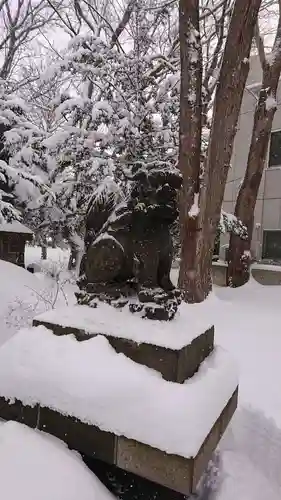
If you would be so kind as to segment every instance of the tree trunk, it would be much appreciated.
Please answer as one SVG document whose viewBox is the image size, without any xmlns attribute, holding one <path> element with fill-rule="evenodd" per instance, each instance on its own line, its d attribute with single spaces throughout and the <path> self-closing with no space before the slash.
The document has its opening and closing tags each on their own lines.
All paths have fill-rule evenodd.
<svg viewBox="0 0 281 500">
<path fill-rule="evenodd" d="M 82 238 L 76 233 L 70 231 L 66 229 L 66 232 L 68 241 L 70 248 L 70 254 L 68 264 L 68 270 L 79 270 L 80 263 L 84 248 L 84 246 Z"/>
<path fill-rule="evenodd" d="M 76 269 L 76 265 L 78 254 L 78 249 L 74 247 L 70 249 L 70 254 L 68 262 L 68 270 L 72 270 Z"/>
<path fill-rule="evenodd" d="M 199 301 L 201 297 L 200 282 L 195 284 L 194 279 L 197 239 L 200 231 L 196 211 L 190 215 L 190 210 L 195 200 L 198 202 L 200 183 L 201 128 L 202 107 L 201 100 L 202 76 L 202 52 L 199 31 L 199 0 L 180 0 L 179 7 L 179 29 L 181 64 L 180 120 L 179 155 L 179 167 L 183 176 L 183 186 L 180 198 L 180 224 L 181 246 L 181 259 L 179 279 L 179 286 L 182 290 L 186 301 L 193 302 Z"/>
<path fill-rule="evenodd" d="M 46 260 L 47 258 L 47 241 L 45 237 L 41 239 L 41 260 Z"/>
<path fill-rule="evenodd" d="M 80 265 L 82 257 L 83 251 L 80 246 L 73 246 L 70 251 L 70 254 L 68 264 L 68 270 L 74 270 L 78 272 L 79 270 Z"/>
<path fill-rule="evenodd" d="M 183 290 L 185 300 L 192 302 L 199 302 L 205 299 L 212 287 L 211 278 L 211 268 L 213 251 L 216 233 L 219 221 L 225 186 L 231 158 L 234 138 L 244 90 L 249 70 L 249 56 L 253 35 L 261 0 L 236 0 L 233 10 L 223 56 L 219 80 L 216 91 L 211 131 L 202 185 L 200 191 L 200 209 L 196 218 L 189 217 L 187 213 L 190 207 L 189 192 L 187 188 L 183 189 L 181 204 L 181 227 L 185 216 L 185 230 L 182 239 L 182 257 L 179 281 L 179 285 Z M 188 99 L 182 98 L 191 87 L 185 84 L 187 78 L 186 73 L 190 72 L 189 63 L 192 55 L 183 57 L 184 51 L 187 51 L 186 35 L 189 19 L 193 20 L 194 12 L 198 3 L 194 1 L 181 1 L 180 6 L 180 32 L 182 75 L 181 106 L 188 106 Z M 181 137 L 180 146 L 180 167 L 183 174 L 187 168 L 187 174 L 184 180 L 184 185 L 193 184 L 198 172 L 198 149 L 196 159 L 192 163 L 192 171 L 194 177 L 190 175 L 187 165 L 190 152 L 190 146 L 195 139 L 190 135 L 195 133 L 194 129 L 183 121 L 188 119 L 189 114 L 181 109 L 180 122 Z M 195 103 L 200 107 L 199 92 Z M 182 136 L 185 130 L 187 136 L 183 141 Z M 200 74 L 199 69 L 197 75 L 199 80 Z M 202 125 L 199 119 L 198 128 Z"/>
<path fill-rule="evenodd" d="M 267 156 L 268 147 L 273 121 L 277 106 L 276 99 L 276 94 L 281 71 L 281 47 L 280 43 L 281 29 L 281 22 L 280 19 L 276 39 L 271 57 L 272 63 L 265 59 L 263 62 L 263 82 L 255 112 L 253 129 L 247 164 L 246 172 L 241 186 L 238 195 L 235 208 L 235 214 L 244 224 L 247 228 L 248 232 L 248 240 L 242 240 L 238 237 L 232 234 L 230 240 L 228 259 L 227 282 L 229 286 L 236 287 L 243 285 L 249 280 L 250 274 L 250 251 L 253 229 L 255 206 Z"/>
</svg>

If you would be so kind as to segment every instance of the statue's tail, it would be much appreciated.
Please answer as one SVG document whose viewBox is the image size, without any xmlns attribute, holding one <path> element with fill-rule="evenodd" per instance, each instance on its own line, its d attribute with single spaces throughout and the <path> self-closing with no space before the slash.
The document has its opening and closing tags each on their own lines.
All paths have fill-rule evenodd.
<svg viewBox="0 0 281 500">
<path fill-rule="evenodd" d="M 100 233 L 109 218 L 122 198 L 121 189 L 112 177 L 106 177 L 93 194 L 89 202 L 86 215 L 86 239 L 91 241 L 85 241 L 86 245 L 92 242 Z"/>
</svg>

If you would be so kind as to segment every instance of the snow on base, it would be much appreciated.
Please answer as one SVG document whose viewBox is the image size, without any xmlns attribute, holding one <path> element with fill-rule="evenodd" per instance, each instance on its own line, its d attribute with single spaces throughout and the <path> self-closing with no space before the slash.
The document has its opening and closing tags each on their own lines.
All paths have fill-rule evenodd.
<svg viewBox="0 0 281 500">
<path fill-rule="evenodd" d="M 154 321 L 142 318 L 132 313 L 125 309 L 117 309 L 105 303 L 100 303 L 97 308 L 79 305 L 51 310 L 36 317 L 35 319 L 50 323 L 54 323 L 64 327 L 73 327 L 84 331 L 89 334 L 102 334 L 132 340 L 138 343 L 147 343 L 174 349 L 179 349 L 191 343 L 194 338 L 203 333 L 212 326 L 212 322 L 208 320 L 205 316 L 200 316 L 196 307 L 186 304 L 181 304 L 177 315 L 171 322 L 163 321 Z"/>
<path fill-rule="evenodd" d="M 199 372 L 184 384 L 179 384 L 165 381 L 158 372 L 133 362 L 122 354 L 117 354 L 104 336 L 98 336 L 83 342 L 78 342 L 72 335 L 57 337 L 41 325 L 40 327 L 22 330 L 0 348 L 0 395 L 8 399 L 18 398 L 26 405 L 33 406 L 38 403 L 91 424 L 96 425 L 102 430 L 131 438 L 172 454 L 191 457 L 197 454 L 204 440 L 235 390 L 238 383 L 235 366 L 226 351 L 218 347 L 201 366 Z"/>
<path fill-rule="evenodd" d="M 89 470 L 83 462 L 78 453 L 70 451 L 63 442 L 42 432 L 32 430 L 25 426 L 14 422 L 0 423 L 0 471 L 1 499 L 8 500 L 113 500 L 113 496 Z"/>
</svg>

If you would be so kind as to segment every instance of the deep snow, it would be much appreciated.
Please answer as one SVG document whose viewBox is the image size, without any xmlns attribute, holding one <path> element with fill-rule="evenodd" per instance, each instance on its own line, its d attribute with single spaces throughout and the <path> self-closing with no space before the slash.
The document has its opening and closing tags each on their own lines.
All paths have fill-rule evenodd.
<svg viewBox="0 0 281 500">
<path fill-rule="evenodd" d="M 37 315 L 53 308 L 75 303 L 75 299 L 74 292 L 77 288 L 75 284 L 75 277 L 66 271 L 68 257 L 68 253 L 59 249 L 48 249 L 49 259 L 43 262 L 40 259 L 40 248 L 28 246 L 25 257 L 26 266 L 33 263 L 37 264 L 38 269 L 42 267 L 42 272 L 35 275 L 19 267 L 4 261 L 0 259 L 0 345 L 14 334 L 20 327 L 31 325 L 33 318 Z"/>
<path fill-rule="evenodd" d="M 18 399 L 27 405 L 34 406 L 38 403 L 96 426 L 103 430 L 141 442 L 171 454 L 179 455 L 187 458 L 196 456 L 205 439 L 236 389 L 238 384 L 236 367 L 230 355 L 222 348 L 216 347 L 213 352 L 202 364 L 198 372 L 184 384 L 179 384 L 165 381 L 158 372 L 134 362 L 121 353 L 116 353 L 105 337 L 99 335 L 84 342 L 78 342 L 73 335 L 56 336 L 44 327 L 40 326 L 21 330 L 0 348 L 0 394 L 8 399 Z"/>
<path fill-rule="evenodd" d="M 38 430 L 32 430 L 21 424 L 12 421 L 5 423 L 0 423 L 0 471 L 1 499 L 8 500 L 110 500 L 114 498 L 84 464 L 78 453 L 69 450 L 63 442 Z"/>
<path fill-rule="evenodd" d="M 281 377 L 281 327 L 280 286 L 261 286 L 253 280 L 241 289 L 232 290 L 215 287 L 213 295 L 203 304 L 198 306 L 198 313 L 215 322 L 215 330 L 216 342 L 233 354 L 240 368 L 240 385 L 239 408 L 220 446 L 222 467 L 220 474 L 220 488 L 210 500 L 281 500 L 281 392 L 279 388 Z M 26 284 L 32 288 L 39 286 L 42 294 L 49 293 L 54 287 L 54 279 L 49 275 L 30 275 L 21 270 L 17 270 L 20 274 L 16 275 L 9 271 L 1 281 L 0 288 L 0 344 L 15 332 L 17 325 L 13 324 L 8 328 L 10 303 L 19 295 L 32 305 L 27 317 L 21 313 L 22 305 L 18 304 L 17 314 L 19 318 L 18 327 L 28 325 L 34 315 L 38 314 L 38 309 L 34 312 L 33 307 L 39 297 L 28 298 Z M 52 268 L 65 267 L 68 255 L 61 251 L 51 250 L 51 264 L 46 265 Z M 27 263 L 40 261 L 40 250 L 31 248 L 27 252 Z M 63 286 L 70 304 L 74 302 L 73 292 L 76 287 L 67 281 Z M 58 305 L 64 305 L 64 296 L 60 294 Z M 39 305 L 44 310 L 50 308 L 44 301 Z M 3 267 L 0 261 L 0 274 L 3 278 Z M 67 274 L 63 272 L 59 274 L 65 279 Z M 79 500 L 88 499 L 80 495 Z"/>
</svg>

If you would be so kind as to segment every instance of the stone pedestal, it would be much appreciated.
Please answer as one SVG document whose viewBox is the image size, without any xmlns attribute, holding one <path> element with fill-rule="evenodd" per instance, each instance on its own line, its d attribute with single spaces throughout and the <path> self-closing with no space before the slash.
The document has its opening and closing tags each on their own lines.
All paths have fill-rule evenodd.
<svg viewBox="0 0 281 500">
<path fill-rule="evenodd" d="M 102 431 L 97 427 L 85 424 L 75 418 L 63 415 L 48 408 L 38 406 L 33 408 L 23 405 L 19 400 L 10 405 L 4 398 L 0 398 L 0 417 L 6 420 L 14 420 L 53 435 L 67 443 L 70 448 L 78 451 L 90 457 L 96 458 L 142 477 L 177 492 L 187 495 L 194 492 L 201 476 L 206 468 L 211 457 L 225 430 L 228 425 L 237 405 L 238 390 L 236 390 L 223 410 L 221 414 L 210 431 L 196 456 L 188 458 L 166 453 L 143 443 L 121 436 L 117 436 L 112 433 Z"/>
<path fill-rule="evenodd" d="M 175 382 L 182 383 L 193 376 L 198 370 L 201 364 L 212 351 L 214 346 L 214 327 L 212 326 L 204 332 L 193 339 L 187 344 L 181 347 L 177 347 L 171 348 L 158 345 L 141 342 L 137 342 L 131 339 L 122 338 L 107 334 L 101 334 L 106 338 L 117 353 L 122 353 L 135 362 L 146 366 L 160 372 L 165 380 Z M 84 341 L 96 336 L 96 333 L 87 332 L 82 328 L 77 328 L 73 327 L 69 324 L 64 326 L 48 321 L 48 315 L 44 314 L 41 320 L 40 316 L 33 321 L 34 326 L 42 325 L 51 330 L 58 336 L 70 334 L 74 335 L 78 341 Z"/>
<path fill-rule="evenodd" d="M 114 393 L 115 413 L 113 404 L 112 417 L 105 423 L 104 413 L 102 423 L 99 416 L 95 421 L 95 404 L 100 405 L 94 397 L 91 403 L 92 384 L 99 386 L 99 373 L 90 379 L 83 375 L 82 380 L 83 387 L 88 387 L 89 403 L 92 409 L 88 413 L 91 424 L 85 422 L 76 406 L 75 394 L 71 395 L 71 385 L 68 384 L 67 397 L 71 399 L 66 415 L 62 400 L 62 406 L 54 406 L 44 399 L 44 389 L 37 396 L 34 392 L 32 398 L 39 403 L 32 407 L 28 406 L 22 392 L 18 392 L 18 384 L 22 383 L 21 375 L 14 382 L 14 390 L 0 383 L 0 417 L 7 420 L 12 419 L 49 433 L 65 441 L 69 447 L 78 451 L 87 456 L 98 459 L 184 495 L 193 493 L 208 463 L 236 408 L 238 391 L 236 376 L 232 377 L 227 389 L 223 388 L 228 363 L 223 358 L 221 370 L 211 384 L 202 384 L 199 400 L 193 397 L 193 391 L 189 402 L 189 383 L 197 388 L 202 378 L 208 380 L 208 370 L 204 368 L 200 374 L 200 366 L 211 354 L 214 348 L 214 327 L 207 327 L 201 334 L 172 336 L 169 344 L 169 335 L 164 335 L 160 324 L 156 326 L 161 334 L 154 336 L 153 342 L 149 343 L 149 335 L 145 331 L 143 343 L 136 332 L 129 338 L 125 337 L 126 323 L 117 337 L 110 330 L 103 334 L 117 353 L 122 353 L 136 363 L 157 371 L 161 374 L 164 380 L 160 382 L 161 390 L 165 396 L 161 403 L 156 404 L 157 412 L 150 396 L 145 401 L 147 415 L 151 411 L 154 416 L 147 419 L 145 429 L 152 429 L 151 433 L 138 434 L 138 425 L 124 426 L 120 418 L 117 425 L 115 415 L 118 411 L 118 394 Z M 73 313 L 70 307 L 63 316 L 62 325 L 54 321 L 55 313 L 51 311 L 34 320 L 34 326 L 43 325 L 53 332 L 56 336 L 74 335 L 79 342 L 90 341 L 92 346 L 92 353 L 99 353 L 97 347 L 99 342 L 100 326 L 83 327 L 83 313 L 89 314 L 94 318 L 95 310 L 89 312 L 86 306 L 77 306 Z M 134 394 L 134 385 L 120 392 L 120 400 L 129 415 L 136 399 L 143 404 L 144 399 L 139 399 L 140 384 Z M 33 359 L 44 358 L 37 335 L 37 330 L 32 330 L 30 346 L 34 355 L 30 362 L 33 366 L 30 371 L 34 380 L 38 363 L 32 363 Z M 168 424 L 165 428 L 165 435 L 171 434 L 170 445 L 163 445 L 161 432 L 155 442 L 154 428 L 161 415 Z M 15 350 L 20 350 L 20 357 L 15 356 L 12 348 L 5 351 L 5 345 L 0 352 L 0 360 L 5 358 L 9 371 L 9 360 L 22 359 L 23 366 L 22 342 L 17 343 L 15 338 Z M 194 446 L 182 446 L 182 442 L 193 442 L 192 435 L 201 424 L 200 420 L 205 420 L 202 433 Z M 53 370 L 54 358 L 51 358 L 45 376 L 40 374 L 43 386 L 50 387 L 48 373 Z M 166 404 L 166 387 L 169 387 L 170 401 L 182 401 L 172 413 Z M 110 394 L 111 384 L 110 377 L 114 378 L 118 373 L 110 372 L 110 365 L 105 377 L 108 382 L 106 394 Z M 55 357 L 57 347 L 51 332 L 38 329 L 38 335 L 51 336 Z M 176 424 L 180 423 L 176 446 L 172 443 Z M 215 410 L 206 425 L 205 414 L 210 416 L 210 406 L 215 400 Z M 148 369 L 146 380 L 150 388 L 154 375 Z M 173 390 L 179 389 L 185 398 L 174 398 Z M 142 319 L 143 328 L 147 328 L 150 323 Z M 214 364 L 219 363 L 221 358 L 214 355 Z M 67 339 L 59 338 L 58 342 L 67 344 Z M 2 380 L 10 375 L 0 372 Z M 104 396 L 101 396 L 101 407 L 105 405 Z M 212 373 L 214 366 L 212 360 L 209 369 Z M 196 410 L 192 413 L 189 409 L 193 405 Z M 11 405 L 8 400 L 8 395 L 13 400 Z M 205 389 L 207 402 L 204 407 Z M 60 373 L 60 358 L 57 361 Z M 176 385 L 184 383 L 188 378 L 187 385 Z M 152 385 L 154 392 L 158 385 Z M 62 389 L 58 385 L 58 395 Z M 191 449 L 196 450 L 191 457 Z M 218 390 L 221 395 L 218 403 Z M 183 424 L 188 421 L 186 430 Z M 91 364 L 88 354 L 87 363 Z M 29 368 L 22 373 L 29 373 Z M 26 380 L 27 388 L 30 381 Z M 27 389 L 26 395 L 31 396 Z M 81 360 L 76 366 L 81 366 Z M 66 363 L 62 368 L 71 364 Z M 77 319 L 73 320 L 77 312 Z M 125 318 L 121 315 L 120 320 Z"/>
</svg>

